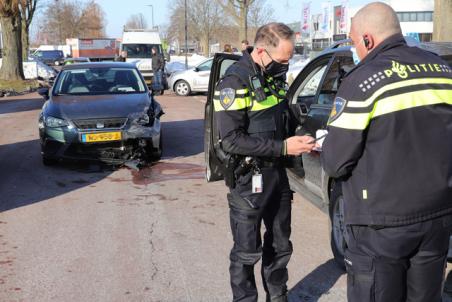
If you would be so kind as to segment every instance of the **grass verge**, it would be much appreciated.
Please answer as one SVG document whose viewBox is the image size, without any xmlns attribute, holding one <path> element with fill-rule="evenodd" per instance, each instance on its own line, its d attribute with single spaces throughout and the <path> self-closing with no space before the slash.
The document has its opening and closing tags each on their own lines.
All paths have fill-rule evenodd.
<svg viewBox="0 0 452 302">
<path fill-rule="evenodd" d="M 0 80 L 0 91 L 13 91 L 17 93 L 22 93 L 34 90 L 40 87 L 38 81 L 34 80 L 20 80 L 14 81 Z"/>
</svg>

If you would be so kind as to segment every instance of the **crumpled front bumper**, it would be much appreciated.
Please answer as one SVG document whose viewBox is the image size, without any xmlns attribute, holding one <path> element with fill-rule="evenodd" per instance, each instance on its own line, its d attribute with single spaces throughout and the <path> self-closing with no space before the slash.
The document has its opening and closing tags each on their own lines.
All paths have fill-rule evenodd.
<svg viewBox="0 0 452 302">
<path fill-rule="evenodd" d="M 79 129 L 71 121 L 69 126 L 54 128 L 44 127 L 40 129 L 41 151 L 42 155 L 48 158 L 62 159 L 93 160 L 109 163 L 120 164 L 129 160 L 146 158 L 150 149 L 160 148 L 161 127 L 160 116 L 164 113 L 158 104 L 158 110 L 154 109 L 154 113 L 150 115 L 150 124 L 142 125 L 138 123 L 139 113 L 128 116 L 125 126 L 121 128 L 97 129 Z M 101 133 L 104 132 L 121 132 L 121 140 L 115 141 L 88 143 L 82 141 L 82 135 L 89 133 Z"/>
</svg>

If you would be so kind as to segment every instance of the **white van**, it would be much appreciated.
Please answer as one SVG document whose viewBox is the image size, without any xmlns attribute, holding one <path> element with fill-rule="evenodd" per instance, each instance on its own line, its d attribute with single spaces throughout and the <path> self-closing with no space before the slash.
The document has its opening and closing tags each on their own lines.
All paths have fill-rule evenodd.
<svg viewBox="0 0 452 302">
<path fill-rule="evenodd" d="M 135 63 L 148 84 L 151 82 L 153 76 L 151 54 L 152 56 L 151 48 L 156 47 L 158 52 L 163 56 L 163 50 L 161 41 L 158 30 L 146 29 L 124 29 L 123 34 L 121 49 L 127 52 L 127 57 L 126 62 Z"/>
</svg>

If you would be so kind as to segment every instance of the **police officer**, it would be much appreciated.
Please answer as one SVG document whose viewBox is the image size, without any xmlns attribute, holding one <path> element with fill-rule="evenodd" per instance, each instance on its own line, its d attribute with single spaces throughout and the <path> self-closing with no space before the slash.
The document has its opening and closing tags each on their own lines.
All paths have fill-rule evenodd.
<svg viewBox="0 0 452 302">
<path fill-rule="evenodd" d="M 268 301 L 288 301 L 286 296 L 288 275 L 286 266 L 292 253 L 292 245 L 289 239 L 290 231 L 292 191 L 290 189 L 282 158 L 287 155 L 298 155 L 304 152 L 309 152 L 314 146 L 312 136 L 294 136 L 287 139 L 287 125 L 289 121 L 288 104 L 285 98 L 284 79 L 294 47 L 293 31 L 282 23 L 270 23 L 258 29 L 255 39 L 255 48 L 244 51 L 241 59 L 230 67 L 217 85 L 214 99 L 215 115 L 220 137 L 221 151 L 237 159 L 237 165 L 228 165 L 226 173 L 232 172 L 233 180 L 229 182 L 230 192 L 227 197 L 230 209 L 230 221 L 234 244 L 230 254 L 230 273 L 233 296 L 233 301 L 257 301 L 257 292 L 254 274 L 254 265 L 262 256 L 262 277 Z M 265 227 L 263 245 L 260 231 L 263 220 Z"/>
<path fill-rule="evenodd" d="M 322 160 L 326 171 L 333 177 L 342 177 L 344 202 L 345 222 L 347 226 L 345 260 L 348 276 L 347 282 L 348 300 L 352 302 L 380 301 L 441 302 L 441 293 L 452 222 L 452 72 L 449 66 L 436 55 L 414 47 L 408 47 L 402 35 L 397 15 L 390 6 L 375 1 L 359 10 L 352 20 L 350 35 L 353 42 L 359 63 L 344 79 L 337 94 L 329 123 L 329 133 L 323 145 Z"/>
</svg>

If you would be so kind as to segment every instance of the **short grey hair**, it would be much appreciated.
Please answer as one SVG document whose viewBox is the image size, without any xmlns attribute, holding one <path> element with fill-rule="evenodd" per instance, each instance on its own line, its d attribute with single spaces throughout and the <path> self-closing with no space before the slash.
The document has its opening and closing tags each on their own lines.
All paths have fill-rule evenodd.
<svg viewBox="0 0 452 302">
<path fill-rule="evenodd" d="M 260 45 L 274 47 L 278 47 L 280 40 L 287 40 L 294 41 L 294 31 L 289 27 L 283 23 L 272 22 L 262 26 L 258 29 L 255 37 L 254 44 L 256 45 Z"/>
</svg>

